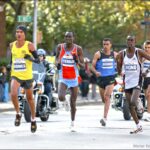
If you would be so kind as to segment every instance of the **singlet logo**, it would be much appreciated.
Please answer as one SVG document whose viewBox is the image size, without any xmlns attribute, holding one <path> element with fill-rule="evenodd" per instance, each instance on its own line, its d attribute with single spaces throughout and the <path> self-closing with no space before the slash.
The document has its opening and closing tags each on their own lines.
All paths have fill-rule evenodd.
<svg viewBox="0 0 150 150">
<path fill-rule="evenodd" d="M 148 68 L 150 65 L 150 63 L 148 63 L 144 62 L 143 66 L 144 68 Z"/>
<path fill-rule="evenodd" d="M 113 68 L 113 59 L 109 59 L 111 58 L 107 59 L 102 59 L 102 68 Z"/>
<path fill-rule="evenodd" d="M 137 64 L 125 64 L 125 71 L 137 71 Z"/>
<path fill-rule="evenodd" d="M 21 51 L 22 54 L 26 54 L 26 51 L 24 50 Z"/>
</svg>

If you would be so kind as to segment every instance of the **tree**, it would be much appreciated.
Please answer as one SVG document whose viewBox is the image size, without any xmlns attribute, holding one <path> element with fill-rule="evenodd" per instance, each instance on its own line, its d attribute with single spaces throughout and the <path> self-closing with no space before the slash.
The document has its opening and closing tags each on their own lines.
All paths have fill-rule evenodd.
<svg viewBox="0 0 150 150">
<path fill-rule="evenodd" d="M 5 35 L 6 31 L 6 26 L 5 11 L 5 2 L 4 1 L 0 1 L 0 56 L 4 57 L 5 55 L 6 57 L 6 33 Z"/>
<path fill-rule="evenodd" d="M 150 3 L 149 1 L 144 1 L 138 0 L 134 1 L 128 0 L 117 1 L 105 0 L 102 1 L 98 0 L 52 0 L 38 0 L 38 30 L 41 31 L 43 36 L 42 41 L 38 46 L 50 51 L 54 49 L 58 43 L 63 42 L 64 35 L 65 31 L 70 30 L 75 32 L 76 38 L 76 44 L 82 45 L 83 49 L 91 53 L 96 50 L 101 46 L 101 42 L 104 37 L 108 37 L 112 38 L 114 45 L 119 46 L 125 44 L 125 39 L 127 35 L 131 33 L 136 35 L 138 44 L 143 43 L 144 33 L 140 23 L 144 17 L 144 10 L 149 9 Z M 6 23 L 7 43 L 13 40 L 14 36 L 14 31 L 17 23 L 17 16 L 22 14 L 27 15 L 33 16 L 33 0 L 29 1 L 17 0 L 3 0 L 6 4 Z M 32 40 L 33 32 L 33 22 L 26 24 L 28 28 L 28 39 Z"/>
</svg>

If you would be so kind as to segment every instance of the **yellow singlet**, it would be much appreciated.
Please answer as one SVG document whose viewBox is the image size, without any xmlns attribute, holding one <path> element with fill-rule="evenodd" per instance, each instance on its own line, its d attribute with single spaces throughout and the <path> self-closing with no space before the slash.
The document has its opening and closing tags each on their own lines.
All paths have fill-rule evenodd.
<svg viewBox="0 0 150 150">
<path fill-rule="evenodd" d="M 32 71 L 32 62 L 28 60 L 24 59 L 25 54 L 29 54 L 30 56 L 33 55 L 29 52 L 28 43 L 29 45 L 29 41 L 25 41 L 25 43 L 22 47 L 18 48 L 16 46 L 16 42 L 17 41 L 13 42 L 12 49 L 11 48 L 12 58 L 12 65 L 11 76 L 14 76 L 21 80 L 29 80 L 33 78 Z"/>
</svg>

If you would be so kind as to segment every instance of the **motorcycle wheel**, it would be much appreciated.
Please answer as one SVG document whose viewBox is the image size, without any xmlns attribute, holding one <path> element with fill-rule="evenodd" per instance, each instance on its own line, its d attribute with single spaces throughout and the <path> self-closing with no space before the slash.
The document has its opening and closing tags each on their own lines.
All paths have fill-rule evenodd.
<svg viewBox="0 0 150 150">
<path fill-rule="evenodd" d="M 144 103 L 143 99 L 140 98 L 139 97 L 137 106 L 136 110 L 138 118 L 138 119 L 142 119 L 143 118 L 144 108 L 143 103 Z"/>
<path fill-rule="evenodd" d="M 24 104 L 24 117 L 26 121 L 27 122 L 31 122 L 31 113 L 29 105 L 27 101 L 25 101 Z"/>
<path fill-rule="evenodd" d="M 128 103 L 124 98 L 123 107 L 123 116 L 125 120 L 130 120 L 131 118 L 131 116 Z"/>
<path fill-rule="evenodd" d="M 46 121 L 49 119 L 49 114 L 47 113 L 46 115 L 42 116 L 40 116 L 41 121 L 45 122 Z"/>
</svg>

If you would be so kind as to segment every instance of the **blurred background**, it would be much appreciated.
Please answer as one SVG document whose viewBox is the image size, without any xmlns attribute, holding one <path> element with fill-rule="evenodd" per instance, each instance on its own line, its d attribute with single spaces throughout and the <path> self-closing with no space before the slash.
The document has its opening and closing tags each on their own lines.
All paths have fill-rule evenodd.
<svg viewBox="0 0 150 150">
<path fill-rule="evenodd" d="M 9 43 L 15 40 L 15 29 L 18 24 L 25 24 L 27 27 L 27 39 L 34 42 L 36 48 L 42 47 L 50 54 L 55 52 L 56 46 L 59 43 L 63 42 L 64 36 L 65 31 L 71 31 L 75 32 L 75 43 L 81 45 L 84 51 L 84 55 L 90 59 L 93 57 L 93 53 L 101 47 L 101 43 L 103 38 L 107 37 L 112 38 L 113 42 L 113 49 L 118 51 L 125 47 L 126 43 L 125 42 L 126 36 L 129 34 L 134 34 L 137 39 L 137 46 L 141 46 L 146 39 L 150 39 L 150 0 L 25 0 L 0 0 L 0 61 L 9 59 L 9 48 L 8 50 Z"/>
</svg>

